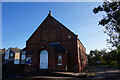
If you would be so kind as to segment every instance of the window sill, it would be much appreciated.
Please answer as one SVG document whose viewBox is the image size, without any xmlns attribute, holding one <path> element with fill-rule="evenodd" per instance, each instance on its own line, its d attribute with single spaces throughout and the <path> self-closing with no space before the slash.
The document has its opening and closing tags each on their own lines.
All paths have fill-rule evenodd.
<svg viewBox="0 0 120 80">
<path fill-rule="evenodd" d="M 31 67 L 31 64 L 27 64 L 30 65 Z"/>
<path fill-rule="evenodd" d="M 59 64 L 57 65 L 61 65 L 63 64 Z"/>
</svg>

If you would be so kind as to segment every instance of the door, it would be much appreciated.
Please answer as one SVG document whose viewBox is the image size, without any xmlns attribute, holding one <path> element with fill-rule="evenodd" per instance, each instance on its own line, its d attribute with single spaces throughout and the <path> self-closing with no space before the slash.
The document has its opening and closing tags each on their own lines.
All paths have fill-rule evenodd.
<svg viewBox="0 0 120 80">
<path fill-rule="evenodd" d="M 40 57 L 40 69 L 48 69 L 48 54 L 47 50 L 43 50 L 42 52 L 41 50 Z"/>
</svg>

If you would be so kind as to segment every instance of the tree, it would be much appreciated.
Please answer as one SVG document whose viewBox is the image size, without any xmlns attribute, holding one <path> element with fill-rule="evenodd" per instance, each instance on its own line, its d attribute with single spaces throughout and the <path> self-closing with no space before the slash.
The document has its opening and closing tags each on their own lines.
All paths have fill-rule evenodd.
<svg viewBox="0 0 120 80">
<path fill-rule="evenodd" d="M 102 60 L 102 56 L 100 51 L 96 49 L 97 50 L 91 50 L 89 55 L 88 56 L 88 60 L 90 65 L 99 65 L 95 62 L 101 62 Z"/>
<path fill-rule="evenodd" d="M 91 50 L 88 56 L 88 60 L 90 65 L 104 65 L 115 66 L 119 66 L 120 68 L 120 54 L 117 49 L 113 50 L 109 52 L 106 52 L 106 49 L 101 49 L 103 50 L 98 51 L 100 50 Z M 96 62 L 102 62 L 100 64 Z"/>
<path fill-rule="evenodd" d="M 109 2 L 107 1 L 103 3 L 102 6 L 99 6 L 93 9 L 93 11 L 95 14 L 101 12 L 105 12 L 106 14 L 104 18 L 103 16 L 103 19 L 99 21 L 99 25 L 101 25 L 105 27 L 105 32 L 109 37 L 107 40 L 108 43 L 112 44 L 112 47 L 116 47 L 119 51 L 120 49 L 120 1 L 118 2 Z"/>
</svg>

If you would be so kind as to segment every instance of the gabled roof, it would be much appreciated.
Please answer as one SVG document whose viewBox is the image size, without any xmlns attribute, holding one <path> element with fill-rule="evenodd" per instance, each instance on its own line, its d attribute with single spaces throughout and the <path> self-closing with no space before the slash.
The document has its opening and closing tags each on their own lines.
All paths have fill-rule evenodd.
<svg viewBox="0 0 120 80">
<path fill-rule="evenodd" d="M 67 30 L 71 32 L 73 34 L 77 36 L 77 35 L 70 30 L 57 20 L 53 17 L 51 15 L 51 19 L 52 18 L 58 23 L 61 25 L 63 26 L 61 27 L 63 27 Z"/>
<path fill-rule="evenodd" d="M 14 48 L 9 48 L 15 52 L 19 52 L 23 49 Z"/>
<path fill-rule="evenodd" d="M 0 49 L 0 53 L 2 53 L 2 54 L 9 49 L 13 51 L 14 52 L 19 52 L 23 49 L 18 49 L 17 47 L 15 48 L 9 47 L 11 48 L 5 49 Z"/>
<path fill-rule="evenodd" d="M 76 34 L 75 34 L 70 30 L 57 20 L 53 17 L 52 18 L 52 14 L 50 12 L 48 15 L 44 20 L 35 31 L 30 37 L 27 41 L 32 37 L 39 28 L 41 28 L 41 27 L 44 23 L 46 20 L 54 21 L 59 24 L 67 30 L 71 32 L 73 34 L 77 36 Z M 58 25 L 57 27 L 59 27 Z M 54 24 L 54 23 L 53 22 L 53 24 Z"/>
</svg>

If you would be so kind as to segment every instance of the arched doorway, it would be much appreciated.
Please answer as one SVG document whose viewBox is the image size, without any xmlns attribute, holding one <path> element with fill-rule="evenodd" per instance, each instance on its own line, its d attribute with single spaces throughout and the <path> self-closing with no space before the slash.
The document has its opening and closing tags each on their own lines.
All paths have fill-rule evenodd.
<svg viewBox="0 0 120 80">
<path fill-rule="evenodd" d="M 48 69 L 48 54 L 47 50 L 43 50 L 42 52 L 41 50 L 40 57 L 40 69 Z"/>
</svg>

